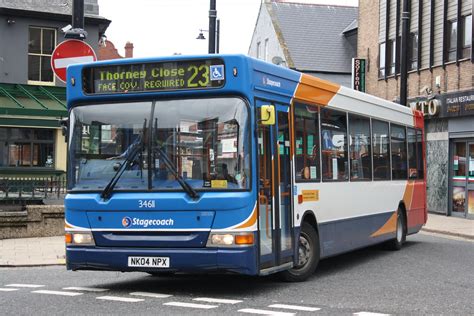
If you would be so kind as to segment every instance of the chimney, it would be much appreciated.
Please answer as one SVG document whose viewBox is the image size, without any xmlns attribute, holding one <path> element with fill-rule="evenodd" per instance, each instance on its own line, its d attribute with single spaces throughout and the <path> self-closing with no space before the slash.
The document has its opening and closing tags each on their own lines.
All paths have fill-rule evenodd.
<svg viewBox="0 0 474 316">
<path fill-rule="evenodd" d="M 133 51 L 134 47 L 133 43 L 129 42 L 127 42 L 125 46 L 125 58 L 132 58 L 133 56 Z"/>
</svg>

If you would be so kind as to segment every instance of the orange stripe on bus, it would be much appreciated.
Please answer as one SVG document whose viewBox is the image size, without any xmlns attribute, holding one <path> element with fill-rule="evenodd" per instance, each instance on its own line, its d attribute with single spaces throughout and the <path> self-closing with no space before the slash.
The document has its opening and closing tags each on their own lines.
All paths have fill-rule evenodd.
<svg viewBox="0 0 474 316">
<path fill-rule="evenodd" d="M 412 182 L 408 182 L 406 186 L 403 198 L 403 200 L 405 204 L 406 210 L 408 211 L 412 208 L 412 204 L 414 188 L 414 183 Z"/>
<path fill-rule="evenodd" d="M 396 232 L 397 218 L 397 212 L 394 212 L 390 218 L 388 219 L 386 223 L 370 236 L 371 237 L 377 237 L 384 234 Z"/>
<path fill-rule="evenodd" d="M 246 222 L 241 225 L 235 228 L 238 229 L 245 228 L 253 226 L 256 223 L 257 219 L 257 206 L 255 206 L 252 212 L 251 216 Z"/>
<path fill-rule="evenodd" d="M 306 74 L 302 74 L 301 78 L 296 90 L 294 98 L 299 100 L 308 102 L 314 104 L 318 104 L 324 106 L 328 105 L 331 100 L 334 96 L 340 89 L 340 85 L 335 84 Z"/>
</svg>

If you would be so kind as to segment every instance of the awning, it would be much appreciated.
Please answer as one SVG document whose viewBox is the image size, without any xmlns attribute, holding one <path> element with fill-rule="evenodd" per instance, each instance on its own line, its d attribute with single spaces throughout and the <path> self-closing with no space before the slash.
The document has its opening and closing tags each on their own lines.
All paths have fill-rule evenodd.
<svg viewBox="0 0 474 316">
<path fill-rule="evenodd" d="M 0 83 L 0 126 L 20 126 L 43 127 L 59 127 L 59 118 L 67 116 L 66 99 L 66 92 L 64 87 L 43 86 L 16 84 L 10 84 Z"/>
</svg>

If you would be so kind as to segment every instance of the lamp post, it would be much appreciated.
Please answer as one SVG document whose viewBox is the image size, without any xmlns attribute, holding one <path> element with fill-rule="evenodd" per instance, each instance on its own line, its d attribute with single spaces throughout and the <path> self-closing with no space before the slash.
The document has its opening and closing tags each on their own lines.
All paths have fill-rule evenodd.
<svg viewBox="0 0 474 316">
<path fill-rule="evenodd" d="M 218 18 L 216 21 L 216 28 L 214 33 L 212 34 L 215 34 L 214 40 L 212 40 L 211 33 L 209 30 L 200 29 L 199 32 L 198 36 L 195 38 L 199 40 L 204 40 L 206 39 L 203 33 L 208 31 L 209 35 L 209 52 L 210 54 L 215 53 L 219 53 L 220 31 L 220 21 Z M 211 50 L 211 43 L 212 43 L 214 42 L 213 48 L 215 49 Z"/>
<path fill-rule="evenodd" d="M 216 30 L 216 18 L 217 14 L 216 7 L 216 0 L 210 0 L 209 21 L 209 46 L 208 52 L 209 50 L 209 54 L 211 54 L 215 53 L 216 47 L 216 38 L 215 34 Z"/>
</svg>

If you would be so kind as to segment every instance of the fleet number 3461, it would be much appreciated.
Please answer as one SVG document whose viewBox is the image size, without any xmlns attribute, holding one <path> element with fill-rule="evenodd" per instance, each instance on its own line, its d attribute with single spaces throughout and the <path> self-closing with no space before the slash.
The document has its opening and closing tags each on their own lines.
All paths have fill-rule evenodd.
<svg viewBox="0 0 474 316">
<path fill-rule="evenodd" d="M 154 208 L 155 206 L 155 200 L 138 200 L 138 204 L 139 208 Z"/>
</svg>

